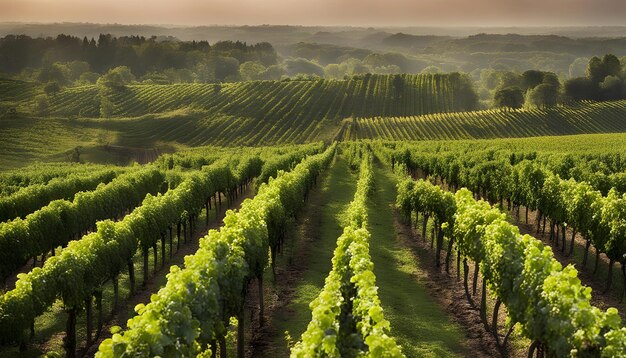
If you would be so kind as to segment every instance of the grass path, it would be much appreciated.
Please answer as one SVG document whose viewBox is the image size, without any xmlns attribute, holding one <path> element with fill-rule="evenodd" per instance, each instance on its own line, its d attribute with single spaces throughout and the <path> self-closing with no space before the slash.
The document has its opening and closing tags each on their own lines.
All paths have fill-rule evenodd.
<svg viewBox="0 0 626 358">
<path fill-rule="evenodd" d="M 311 319 L 309 304 L 319 293 L 330 270 L 333 251 L 336 246 L 336 241 L 342 232 L 342 212 L 353 198 L 356 188 L 356 173 L 351 172 L 347 162 L 339 156 L 313 191 L 305 208 L 299 215 L 297 227 L 288 240 L 282 254 L 278 257 L 276 282 L 272 284 L 272 292 L 266 292 L 269 302 L 271 314 L 267 325 L 264 329 L 261 339 L 254 342 L 250 352 L 252 357 L 287 357 L 289 352 L 285 336 L 287 330 L 294 341 L 298 341 Z M 266 282 L 273 280 L 270 269 L 266 274 Z"/>
<path fill-rule="evenodd" d="M 446 313 L 437 302 L 430 297 L 424 284 L 420 279 L 419 263 L 412 250 L 398 241 L 398 233 L 394 225 L 394 205 L 396 197 L 395 180 L 392 174 L 375 165 L 375 189 L 369 200 L 370 253 L 374 264 L 374 271 L 385 316 L 390 321 L 392 335 L 402 347 L 403 351 L 407 357 L 443 357 L 468 356 L 462 344 L 465 339 L 462 328 L 457 324 L 452 322 Z"/>
</svg>

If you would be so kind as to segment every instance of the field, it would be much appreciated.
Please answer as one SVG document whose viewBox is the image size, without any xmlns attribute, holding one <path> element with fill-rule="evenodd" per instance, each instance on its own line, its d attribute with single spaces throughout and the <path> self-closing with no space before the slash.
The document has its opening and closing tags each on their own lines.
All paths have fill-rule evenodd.
<svg viewBox="0 0 626 358">
<path fill-rule="evenodd" d="M 160 154 L 202 145 L 233 146 L 252 146 L 309 143 L 321 141 L 374 139 L 393 140 L 430 140 L 502 138 L 626 132 L 626 101 L 593 102 L 542 109 L 467 111 L 473 107 L 451 84 L 460 81 L 450 75 L 402 75 L 402 85 L 394 84 L 395 76 L 374 75 L 350 80 L 324 80 L 236 82 L 219 85 L 206 84 L 154 85 L 133 85 L 112 93 L 104 94 L 95 86 L 70 87 L 50 97 L 50 110 L 44 117 L 33 112 L 32 101 L 42 89 L 36 84 L 16 81 L 0 80 L 0 91 L 8 94 L 0 99 L 0 109 L 16 108 L 16 113 L 5 113 L 0 120 L 0 139 L 3 149 L 0 153 L 0 169 L 8 169 L 39 161 L 68 161 L 78 152 L 80 160 L 99 163 L 125 165 L 135 161 L 141 163 L 153 160 Z M 99 118 L 101 96 L 109 97 L 114 109 L 111 117 Z"/>
<path fill-rule="evenodd" d="M 626 101 L 581 102 L 541 109 L 478 110 L 463 90 L 463 80 L 459 74 L 361 75 L 341 80 L 240 81 L 220 84 L 130 85 L 113 90 L 94 85 L 67 87 L 51 95 L 45 114 L 33 106 L 44 89 L 39 84 L 13 80 L 0 80 L 0 144 L 0 276 L 3 285 L 0 298 L 0 356 L 78 356 L 399 357 L 570 357 L 626 357 L 625 297 L 626 289 Z"/>
</svg>

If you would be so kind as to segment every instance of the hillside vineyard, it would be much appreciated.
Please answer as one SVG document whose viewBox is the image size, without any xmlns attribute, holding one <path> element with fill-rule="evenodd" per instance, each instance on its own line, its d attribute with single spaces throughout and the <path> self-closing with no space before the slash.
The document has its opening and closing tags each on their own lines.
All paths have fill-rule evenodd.
<svg viewBox="0 0 626 358">
<path fill-rule="evenodd" d="M 598 82 L 598 99 L 567 99 L 556 74 L 539 70 L 501 77 L 528 87 L 500 89 L 528 102 L 523 106 L 485 106 L 484 93 L 477 95 L 473 75 L 457 73 L 385 74 L 355 74 L 339 79 L 293 76 L 277 80 L 242 80 L 163 84 L 134 80 L 120 85 L 111 80 L 127 71 L 119 66 L 98 80 L 67 87 L 15 78 L 0 79 L 0 356 L 138 357 L 626 357 L 626 113 L 625 98 L 604 98 L 619 78 Z M 591 68 L 616 62 L 608 56 L 588 61 Z M 540 93 L 554 94 L 554 102 L 537 104 Z M 209 44 L 173 44 L 178 50 Z M 130 38 L 146 45 L 153 40 Z M 248 48 L 243 42 L 227 45 Z"/>
</svg>

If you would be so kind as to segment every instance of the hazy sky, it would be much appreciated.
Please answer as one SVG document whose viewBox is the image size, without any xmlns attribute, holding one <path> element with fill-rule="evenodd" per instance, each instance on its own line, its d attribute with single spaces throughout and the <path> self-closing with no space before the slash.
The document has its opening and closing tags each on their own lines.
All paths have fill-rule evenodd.
<svg viewBox="0 0 626 358">
<path fill-rule="evenodd" d="M 226 24 L 283 24 L 380 26 L 389 25 L 444 26 L 467 25 L 490 26 L 559 25 L 626 25 L 626 0 L 321 0 L 103 0 L 0 0 L 0 21 L 53 22 L 84 22 L 138 24 L 168 24 L 191 25 Z"/>
</svg>

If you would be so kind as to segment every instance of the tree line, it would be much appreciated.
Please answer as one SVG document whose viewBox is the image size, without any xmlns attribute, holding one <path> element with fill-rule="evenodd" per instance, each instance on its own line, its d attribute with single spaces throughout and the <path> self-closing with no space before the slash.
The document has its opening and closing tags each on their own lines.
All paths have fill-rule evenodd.
<svg viewBox="0 0 626 358">
<path fill-rule="evenodd" d="M 559 103 L 568 103 L 587 100 L 598 101 L 605 101 L 626 99 L 626 74 L 625 65 L 614 54 L 607 54 L 602 57 L 591 57 L 586 66 L 585 76 L 571 78 L 561 83 L 556 73 L 531 70 L 518 74 L 512 72 L 494 73 L 489 74 L 492 78 L 481 78 L 482 85 L 489 89 L 489 84 L 495 82 L 499 83 L 493 95 L 493 106 L 497 108 L 519 108 L 531 106 L 545 108 L 554 106 Z"/>
<path fill-rule="evenodd" d="M 172 77 L 190 78 L 202 82 L 211 82 L 238 78 L 240 64 L 251 61 L 267 67 L 277 64 L 277 55 L 272 45 L 266 42 L 249 45 L 245 42 L 221 41 L 211 45 L 206 41 L 179 41 L 173 38 L 164 39 L 156 37 L 131 36 L 115 37 L 109 34 L 101 34 L 97 40 L 60 34 L 55 38 L 33 38 L 23 35 L 9 35 L 0 39 L 0 72 L 13 75 L 19 74 L 26 79 L 33 79 L 42 82 L 55 82 L 62 85 L 78 81 L 89 83 L 95 82 L 99 75 L 119 66 L 127 66 L 134 75 L 156 82 Z"/>
</svg>

